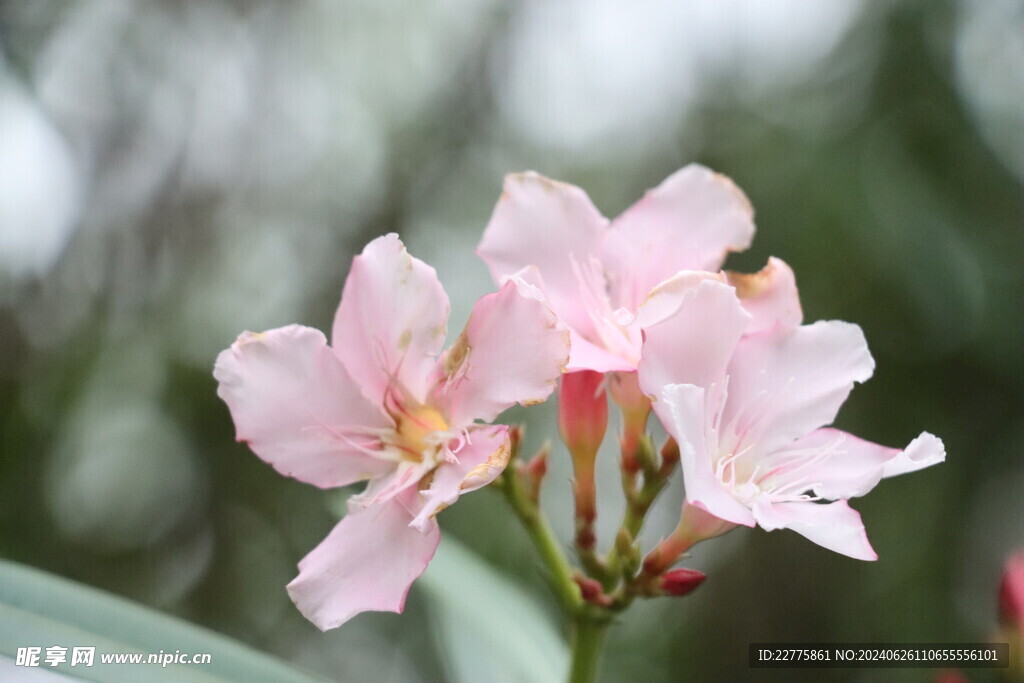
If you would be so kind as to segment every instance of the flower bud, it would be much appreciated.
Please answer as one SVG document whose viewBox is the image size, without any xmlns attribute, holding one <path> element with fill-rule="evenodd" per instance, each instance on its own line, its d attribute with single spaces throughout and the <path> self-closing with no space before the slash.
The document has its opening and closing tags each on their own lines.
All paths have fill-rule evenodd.
<svg viewBox="0 0 1024 683">
<path fill-rule="evenodd" d="M 546 442 L 530 461 L 519 461 L 516 466 L 517 473 L 523 486 L 524 494 L 535 504 L 539 503 L 540 489 L 548 470 L 548 458 L 550 451 L 550 444 Z"/>
<path fill-rule="evenodd" d="M 695 570 L 683 568 L 678 568 L 667 572 L 661 577 L 660 588 L 663 593 L 674 596 L 683 596 L 692 592 L 703 582 L 706 577 L 703 573 Z"/>
<path fill-rule="evenodd" d="M 650 399 L 640 390 L 636 371 L 630 372 L 611 372 L 607 375 L 610 395 L 621 411 L 623 421 L 620 442 L 622 457 L 622 467 L 627 475 L 632 476 L 641 468 L 637 458 L 637 450 L 646 431 L 646 425 L 651 409 Z"/>
<path fill-rule="evenodd" d="M 579 587 L 584 601 L 604 607 L 611 605 L 612 601 L 611 597 L 604 593 L 602 584 L 596 580 L 577 573 L 572 577 Z"/>
<path fill-rule="evenodd" d="M 1007 560 L 1000 586 L 999 597 L 999 607 L 1000 621 L 1004 627 L 1024 632 L 1024 551 L 1018 551 Z"/>
<path fill-rule="evenodd" d="M 651 409 L 651 401 L 639 388 L 637 375 L 636 371 L 619 371 L 608 373 L 610 394 L 615 402 L 625 414 L 641 417 L 645 420 Z"/>
<path fill-rule="evenodd" d="M 572 456 L 574 475 L 573 484 L 576 524 L 576 545 L 583 554 L 592 552 L 596 542 L 593 526 L 596 514 L 595 459 L 607 427 L 608 409 L 604 385 L 604 377 L 601 373 L 585 370 L 562 375 L 559 393 L 559 430 Z"/>
<path fill-rule="evenodd" d="M 608 410 L 603 374 L 588 370 L 562 374 L 559 392 L 559 430 L 574 459 L 594 457 L 605 435 L 608 419 Z"/>
</svg>

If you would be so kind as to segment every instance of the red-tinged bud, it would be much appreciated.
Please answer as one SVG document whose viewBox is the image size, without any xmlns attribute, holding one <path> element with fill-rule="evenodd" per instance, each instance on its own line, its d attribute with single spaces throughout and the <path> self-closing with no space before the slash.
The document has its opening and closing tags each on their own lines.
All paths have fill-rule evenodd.
<svg viewBox="0 0 1024 683">
<path fill-rule="evenodd" d="M 1007 560 L 1000 586 L 999 597 L 999 608 L 1000 620 L 1004 627 L 1024 632 L 1024 551 L 1018 551 Z"/>
<path fill-rule="evenodd" d="M 539 451 L 527 462 L 520 461 L 517 465 L 517 472 L 523 487 L 525 495 L 535 503 L 539 503 L 540 489 L 548 470 L 548 458 L 551 446 L 546 442 Z"/>
<path fill-rule="evenodd" d="M 661 449 L 661 472 L 662 476 L 668 476 L 672 470 L 680 461 L 680 450 L 678 444 L 674 438 L 669 437 Z"/>
<path fill-rule="evenodd" d="M 639 388 L 637 375 L 636 371 L 620 371 L 608 373 L 608 384 L 611 397 L 624 413 L 646 417 L 651 409 L 651 401 Z"/>
<path fill-rule="evenodd" d="M 596 517 L 595 459 L 607 427 L 608 409 L 603 374 L 588 370 L 562 374 L 559 395 L 559 427 L 561 435 L 571 453 L 574 473 L 573 488 L 575 503 L 576 531 L 576 544 L 582 553 L 592 552 L 596 540 L 592 526 Z"/>
<path fill-rule="evenodd" d="M 559 392 L 559 430 L 574 459 L 583 458 L 593 459 L 605 435 L 608 419 L 608 409 L 603 374 L 588 370 L 562 374 Z"/>
<path fill-rule="evenodd" d="M 509 435 L 511 454 L 512 461 L 518 457 L 520 448 L 524 435 L 525 429 L 525 425 L 509 425 Z"/>
<path fill-rule="evenodd" d="M 627 474 L 633 475 L 641 468 L 637 458 L 637 452 L 641 440 L 646 432 L 646 425 L 651 409 L 651 402 L 638 386 L 637 372 L 611 372 L 607 374 L 610 395 L 621 411 L 623 421 L 620 442 L 622 457 L 622 465 Z"/>
<path fill-rule="evenodd" d="M 692 592 L 703 582 L 706 577 L 703 573 L 695 570 L 683 568 L 667 571 L 661 578 L 660 587 L 661 591 L 668 595 L 677 596 L 684 596 Z"/>
<path fill-rule="evenodd" d="M 603 587 L 599 581 L 582 575 L 577 573 L 572 577 L 580 588 L 582 597 L 584 601 L 604 607 L 611 605 L 612 601 L 611 597 L 604 593 Z"/>
</svg>

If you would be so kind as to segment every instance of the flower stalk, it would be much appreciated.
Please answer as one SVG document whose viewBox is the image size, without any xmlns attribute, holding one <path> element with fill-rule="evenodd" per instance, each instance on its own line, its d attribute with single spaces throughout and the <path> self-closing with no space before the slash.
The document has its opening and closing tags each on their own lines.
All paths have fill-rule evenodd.
<svg viewBox="0 0 1024 683">
<path fill-rule="evenodd" d="M 575 613 L 583 603 L 581 590 L 574 579 L 574 571 L 561 549 L 560 544 L 538 504 L 538 500 L 531 496 L 518 468 L 507 468 L 493 483 L 504 495 L 526 531 L 538 552 L 548 572 L 551 584 L 564 610 L 570 614 Z M 511 449 L 511 460 L 517 459 L 521 445 L 523 431 L 521 427 L 514 427 L 510 429 Z M 534 490 L 539 491 L 539 481 Z"/>
</svg>

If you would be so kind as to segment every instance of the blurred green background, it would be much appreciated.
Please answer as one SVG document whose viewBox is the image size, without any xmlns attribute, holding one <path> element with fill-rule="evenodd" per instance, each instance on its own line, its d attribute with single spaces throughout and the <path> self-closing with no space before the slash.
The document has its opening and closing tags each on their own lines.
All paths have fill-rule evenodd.
<svg viewBox="0 0 1024 683">
<path fill-rule="evenodd" d="M 746 643 L 760 641 L 981 641 L 993 636 L 997 577 L 1005 555 L 1024 544 L 1024 9 L 1018 0 L 699 2 L 598 0 L 401 2 L 257 1 L 13 1 L 0 8 L 0 555 L 120 594 L 217 630 L 334 679 L 406 681 L 465 679 L 467 661 L 501 659 L 502 639 L 483 652 L 446 622 L 468 613 L 511 634 L 523 624 L 456 584 L 443 592 L 414 586 L 404 616 L 368 614 L 322 635 L 291 606 L 283 586 L 337 518 L 341 497 L 280 477 L 238 443 L 211 374 L 214 357 L 240 333 L 297 322 L 328 329 L 351 258 L 373 236 L 397 230 L 415 255 L 435 266 L 453 301 L 452 332 L 460 329 L 475 299 L 493 287 L 473 252 L 507 172 L 530 169 L 583 186 L 610 217 L 680 166 L 696 160 L 734 178 L 758 210 L 755 245 L 727 265 L 753 271 L 775 254 L 795 268 L 807 319 L 845 319 L 862 325 L 878 363 L 874 379 L 854 391 L 837 424 L 873 441 L 902 446 L 924 429 L 944 438 L 947 464 L 884 483 L 856 503 L 881 560 L 864 564 L 826 551 L 792 533 L 740 530 L 696 549 L 688 564 L 709 574 L 692 598 L 641 603 L 611 633 L 604 680 L 933 680 L 927 670 L 752 672 L 746 666 Z M 442 514 L 442 525 L 556 620 L 533 550 L 496 493 L 483 490 Z M 564 538 L 570 533 L 567 456 L 557 447 L 543 500 Z M 604 544 L 621 511 L 612 449 L 599 480 Z M 531 447 L 554 435 L 553 404 L 509 413 L 528 424 Z M 682 494 L 678 480 L 659 505 L 644 538 L 649 543 L 672 528 Z"/>
</svg>

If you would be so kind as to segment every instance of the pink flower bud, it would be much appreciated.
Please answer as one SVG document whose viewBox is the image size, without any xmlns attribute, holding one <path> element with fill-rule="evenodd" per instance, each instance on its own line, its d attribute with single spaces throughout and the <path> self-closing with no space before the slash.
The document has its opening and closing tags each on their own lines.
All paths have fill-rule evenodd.
<svg viewBox="0 0 1024 683">
<path fill-rule="evenodd" d="M 584 601 L 604 607 L 611 605 L 612 601 L 611 597 L 604 593 L 601 583 L 596 580 L 577 573 L 572 577 L 580 588 L 582 597 Z"/>
<path fill-rule="evenodd" d="M 694 590 L 703 582 L 706 577 L 703 573 L 695 570 L 683 568 L 678 568 L 667 572 L 662 576 L 660 586 L 662 591 L 668 595 L 677 596 L 683 596 L 689 594 Z"/>
<path fill-rule="evenodd" d="M 588 457 L 593 458 L 604 438 L 608 421 L 608 408 L 604 384 L 604 374 L 586 370 L 562 374 L 559 395 L 559 430 L 574 459 Z"/>
<path fill-rule="evenodd" d="M 1002 578 L 999 595 L 999 606 L 1000 620 L 1006 627 L 1024 631 L 1024 551 L 1018 551 L 1008 559 Z"/>
</svg>

